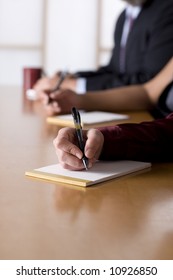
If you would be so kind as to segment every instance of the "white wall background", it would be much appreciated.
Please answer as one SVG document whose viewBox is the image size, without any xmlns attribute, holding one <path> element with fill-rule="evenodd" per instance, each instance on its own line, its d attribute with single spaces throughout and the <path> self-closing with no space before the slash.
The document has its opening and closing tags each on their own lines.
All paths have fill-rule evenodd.
<svg viewBox="0 0 173 280">
<path fill-rule="evenodd" d="M 43 0 L 0 0 L 0 84 L 22 84 L 22 68 L 26 65 L 30 66 L 35 65 L 37 66 L 41 64 L 41 60 L 42 37 L 42 26 L 43 4 Z"/>
<path fill-rule="evenodd" d="M 97 67 L 99 56 L 99 63 L 106 63 L 109 57 L 110 50 L 112 47 L 113 32 L 116 19 L 120 12 L 124 8 L 124 4 L 122 0 L 0 0 L 0 85 L 22 85 L 22 68 L 28 66 L 43 66 L 48 73 L 50 74 L 59 69 L 69 68 L 69 70 L 93 69 Z"/>
<path fill-rule="evenodd" d="M 79 69 L 79 67 L 84 68 L 91 67 L 95 67 L 96 47 L 95 49 L 97 34 L 97 0 L 59 0 L 57 6 L 57 0 L 49 0 L 49 7 L 47 15 L 48 19 L 47 26 L 46 49 L 46 68 L 51 72 L 62 68 L 67 67 L 73 70 Z"/>
</svg>

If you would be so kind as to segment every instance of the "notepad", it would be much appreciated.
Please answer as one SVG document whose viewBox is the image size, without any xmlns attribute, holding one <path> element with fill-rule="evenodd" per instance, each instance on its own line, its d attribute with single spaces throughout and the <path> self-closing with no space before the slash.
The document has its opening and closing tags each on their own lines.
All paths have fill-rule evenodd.
<svg viewBox="0 0 173 280">
<path fill-rule="evenodd" d="M 42 179 L 49 181 L 69 184 L 83 187 L 87 187 L 102 182 L 128 174 L 147 168 L 151 167 L 151 163 L 132 161 L 121 160 L 123 161 L 100 161 L 96 162 L 94 166 L 88 170 L 76 171 L 72 171 L 62 168 L 60 164 L 56 164 L 47 166 L 29 171 L 26 172 L 25 175 L 31 177 Z"/>
<path fill-rule="evenodd" d="M 127 119 L 130 117 L 127 115 L 114 113 L 108 112 L 98 111 L 94 111 L 88 112 L 80 111 L 81 119 L 82 126 L 85 127 L 93 125 L 103 124 L 106 125 L 109 123 L 116 121 Z M 62 115 L 50 117 L 47 118 L 47 122 L 51 124 L 57 124 L 55 125 L 65 126 L 74 127 L 73 119 L 71 114 L 65 114 L 67 115 Z"/>
</svg>

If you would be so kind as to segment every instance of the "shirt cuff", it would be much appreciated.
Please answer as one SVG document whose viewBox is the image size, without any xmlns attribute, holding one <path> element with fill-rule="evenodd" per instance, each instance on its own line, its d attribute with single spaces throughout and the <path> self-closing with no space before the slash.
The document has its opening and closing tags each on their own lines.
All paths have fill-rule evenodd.
<svg viewBox="0 0 173 280">
<path fill-rule="evenodd" d="M 86 92 L 86 79 L 84 78 L 78 78 L 76 84 L 76 90 L 77 94 L 85 94 Z"/>
</svg>

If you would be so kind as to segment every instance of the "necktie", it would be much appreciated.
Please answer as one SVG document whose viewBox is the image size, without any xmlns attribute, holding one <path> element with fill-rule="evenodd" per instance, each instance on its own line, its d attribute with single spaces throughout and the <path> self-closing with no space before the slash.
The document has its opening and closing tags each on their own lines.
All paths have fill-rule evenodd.
<svg viewBox="0 0 173 280">
<path fill-rule="evenodd" d="M 127 15 L 126 17 L 126 21 L 124 27 L 122 37 L 120 49 L 120 56 L 119 60 L 120 66 L 120 72 L 123 73 L 125 72 L 125 67 L 126 51 L 126 45 L 129 34 L 133 25 L 134 19 L 131 15 Z"/>
</svg>

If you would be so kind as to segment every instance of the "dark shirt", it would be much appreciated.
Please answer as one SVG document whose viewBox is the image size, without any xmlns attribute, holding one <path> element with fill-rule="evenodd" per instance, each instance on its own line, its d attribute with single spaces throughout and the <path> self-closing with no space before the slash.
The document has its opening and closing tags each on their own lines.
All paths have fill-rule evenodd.
<svg viewBox="0 0 173 280">
<path fill-rule="evenodd" d="M 155 107 L 150 112 L 151 115 L 156 119 L 162 118 L 167 116 L 168 115 L 173 112 L 173 82 L 171 82 L 171 83 L 167 85 L 165 89 L 163 91 L 159 98 L 158 102 Z"/>
<path fill-rule="evenodd" d="M 149 161 L 154 162 L 169 161 L 173 161 L 173 112 L 170 115 L 163 119 L 159 119 L 151 122 L 143 122 L 139 124 L 135 124 L 131 123 L 127 124 L 121 124 L 116 126 L 101 128 L 100 129 L 104 136 L 104 144 L 102 152 L 100 159 L 105 160 L 116 160 L 121 159 L 126 160 Z"/>
<path fill-rule="evenodd" d="M 164 90 L 159 99 L 158 103 L 157 108 L 161 113 L 164 116 L 166 116 L 172 112 L 173 112 L 173 82 L 169 84 Z"/>
</svg>

